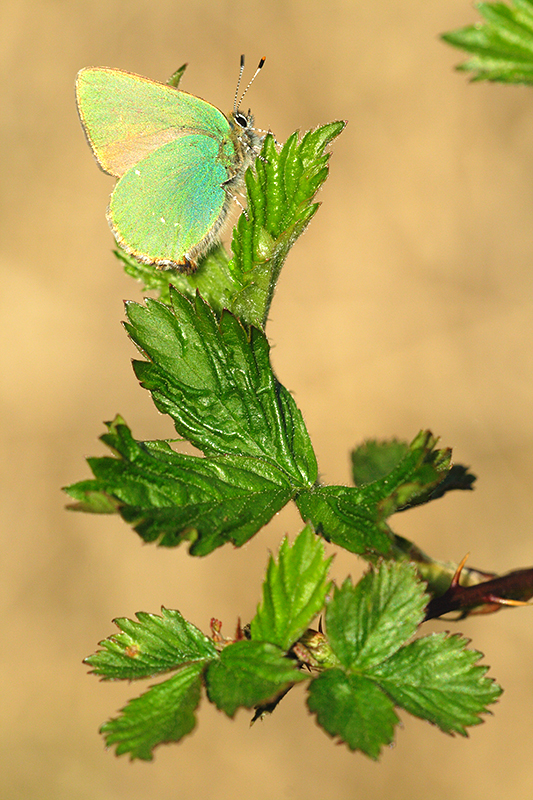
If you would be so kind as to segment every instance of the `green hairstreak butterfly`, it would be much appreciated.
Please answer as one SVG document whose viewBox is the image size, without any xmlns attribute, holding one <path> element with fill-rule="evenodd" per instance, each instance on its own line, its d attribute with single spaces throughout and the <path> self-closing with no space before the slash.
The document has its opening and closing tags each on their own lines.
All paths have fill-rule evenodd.
<svg viewBox="0 0 533 800">
<path fill-rule="evenodd" d="M 238 95 L 244 64 L 242 57 L 233 111 L 227 116 L 208 102 L 167 84 L 161 84 L 128 72 L 106 68 L 84 68 L 77 75 L 76 94 L 79 113 L 88 141 L 101 168 L 118 179 L 110 199 L 107 215 L 110 226 L 119 245 L 141 262 L 188 272 L 195 270 L 198 260 L 217 242 L 233 198 L 242 186 L 245 172 L 259 153 L 262 139 L 253 127 L 253 115 L 240 110 L 239 105 L 265 60 L 261 59 L 257 70 L 239 100 Z"/>
</svg>

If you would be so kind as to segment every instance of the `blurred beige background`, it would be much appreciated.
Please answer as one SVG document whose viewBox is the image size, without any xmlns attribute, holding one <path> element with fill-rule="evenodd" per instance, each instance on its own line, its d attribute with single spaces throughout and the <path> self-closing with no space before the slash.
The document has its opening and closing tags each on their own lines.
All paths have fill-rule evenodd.
<svg viewBox="0 0 533 800">
<path fill-rule="evenodd" d="M 246 621 L 254 613 L 268 551 L 300 528 L 297 513 L 288 508 L 240 552 L 226 547 L 199 561 L 186 553 L 146 546 L 119 520 L 66 513 L 60 486 L 90 475 L 83 457 L 101 454 L 102 421 L 121 411 L 139 439 L 172 436 L 171 422 L 154 412 L 149 396 L 137 386 L 129 364 L 134 351 L 121 328 L 122 300 L 141 296 L 110 253 L 113 243 L 103 215 L 113 181 L 97 170 L 75 114 L 73 83 L 81 66 L 112 66 L 164 81 L 182 62 L 190 62 L 182 87 L 229 111 L 241 52 L 247 53 L 249 75 L 262 54 L 268 63 L 248 96 L 259 126 L 272 129 L 281 142 L 292 132 L 344 117 L 350 124 L 333 148 L 330 178 L 320 196 L 323 206 L 283 270 L 268 329 L 277 374 L 293 392 L 310 429 L 325 481 L 348 481 L 348 448 L 368 437 L 411 436 L 428 426 L 479 476 L 478 488 L 399 517 L 395 528 L 437 557 L 458 560 L 470 550 L 470 564 L 499 571 L 532 564 L 533 392 L 533 93 L 524 88 L 472 84 L 452 69 L 462 56 L 438 41 L 438 34 L 478 19 L 468 0 L 384 0 L 380 3 L 306 0 L 171 0 L 8 0 L 1 12 L 2 234 L 0 242 L 2 346 L 2 652 L 1 798 L 59 800 L 336 799 L 453 800 L 530 797 L 533 778 L 531 747 L 533 619 L 528 608 L 465 621 L 457 628 L 470 637 L 506 690 L 492 717 L 463 741 L 406 716 L 396 742 L 377 765 L 332 743 L 306 714 L 303 691 L 294 689 L 272 718 L 249 729 L 249 714 L 240 712 L 233 723 L 203 702 L 196 731 L 181 745 L 160 748 L 153 764 L 133 763 L 104 750 L 96 728 L 142 687 L 99 684 L 80 663 L 113 628 L 112 617 L 175 607 L 205 631 L 213 614 L 231 631 L 239 614 Z M 334 563 L 335 576 L 360 575 L 362 562 L 341 552 Z"/>
</svg>

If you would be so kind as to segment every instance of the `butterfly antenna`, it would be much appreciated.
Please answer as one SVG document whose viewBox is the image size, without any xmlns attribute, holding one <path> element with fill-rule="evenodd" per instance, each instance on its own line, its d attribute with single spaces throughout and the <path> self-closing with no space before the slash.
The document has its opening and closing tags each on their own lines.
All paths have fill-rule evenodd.
<svg viewBox="0 0 533 800">
<path fill-rule="evenodd" d="M 247 85 L 238 102 L 237 101 L 238 93 L 241 81 L 243 71 L 244 67 L 244 55 L 241 55 L 240 68 L 239 78 L 235 95 L 234 108 L 235 113 L 240 106 L 244 97 L 248 91 L 257 76 L 263 67 L 267 57 L 262 57 L 259 62 L 258 66 L 254 74 L 251 79 Z"/>
<path fill-rule="evenodd" d="M 240 58 L 240 70 L 235 93 L 233 110 L 236 112 L 238 108 L 237 103 L 239 90 L 243 73 L 245 61 L 245 57 L 243 53 Z"/>
</svg>

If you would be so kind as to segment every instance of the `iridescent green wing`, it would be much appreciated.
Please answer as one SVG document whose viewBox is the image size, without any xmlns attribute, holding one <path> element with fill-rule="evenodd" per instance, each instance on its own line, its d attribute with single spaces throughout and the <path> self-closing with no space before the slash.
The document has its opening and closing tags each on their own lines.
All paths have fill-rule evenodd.
<svg viewBox="0 0 533 800">
<path fill-rule="evenodd" d="M 209 243 L 218 229 L 223 218 L 226 195 L 222 185 L 229 175 L 220 157 L 221 149 L 232 145 L 229 139 L 222 141 L 205 134 L 189 134 L 169 142 L 146 157 L 130 170 L 119 180 L 111 197 L 108 213 L 108 218 L 118 243 L 142 261 L 160 264 L 183 264 L 186 256 L 205 240 Z"/>
<path fill-rule="evenodd" d="M 76 83 L 76 94 L 79 113 L 89 142 L 98 161 L 103 170 L 117 177 L 121 177 L 133 166 L 157 149 L 182 136 L 192 133 L 205 133 L 217 139 L 225 139 L 229 136 L 230 128 L 228 121 L 219 109 L 199 98 L 169 86 L 123 71 L 105 68 L 86 68 L 79 72 Z"/>
</svg>

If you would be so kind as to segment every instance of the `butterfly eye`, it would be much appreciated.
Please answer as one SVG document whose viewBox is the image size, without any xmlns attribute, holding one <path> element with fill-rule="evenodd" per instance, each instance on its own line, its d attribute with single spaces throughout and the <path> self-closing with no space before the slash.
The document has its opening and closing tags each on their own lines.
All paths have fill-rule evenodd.
<svg viewBox="0 0 533 800">
<path fill-rule="evenodd" d="M 248 120 L 247 116 L 240 112 L 236 112 L 234 116 L 235 121 L 240 127 L 244 129 L 248 126 Z"/>
</svg>

